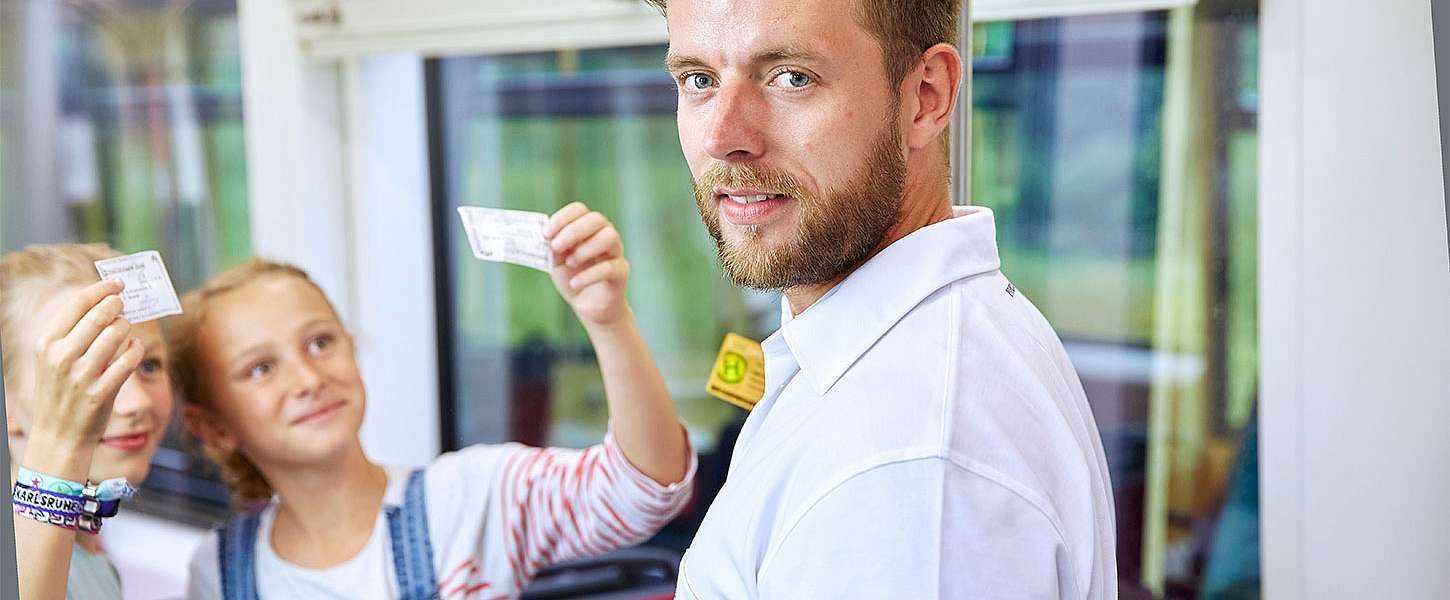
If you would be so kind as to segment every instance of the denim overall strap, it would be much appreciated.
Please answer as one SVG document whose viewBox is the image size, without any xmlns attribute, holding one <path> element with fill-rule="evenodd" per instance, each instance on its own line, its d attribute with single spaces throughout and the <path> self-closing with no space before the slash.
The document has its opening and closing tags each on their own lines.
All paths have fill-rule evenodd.
<svg viewBox="0 0 1450 600">
<path fill-rule="evenodd" d="M 258 600 L 255 573 L 255 550 L 260 512 L 251 512 L 233 518 L 221 527 L 218 533 L 218 547 L 222 600 Z"/>
<path fill-rule="evenodd" d="M 433 567 L 432 547 L 428 526 L 425 498 L 423 469 L 417 469 L 410 475 L 403 504 L 399 506 L 388 506 L 386 510 L 400 600 L 426 600 L 438 597 L 436 577 Z"/>
</svg>

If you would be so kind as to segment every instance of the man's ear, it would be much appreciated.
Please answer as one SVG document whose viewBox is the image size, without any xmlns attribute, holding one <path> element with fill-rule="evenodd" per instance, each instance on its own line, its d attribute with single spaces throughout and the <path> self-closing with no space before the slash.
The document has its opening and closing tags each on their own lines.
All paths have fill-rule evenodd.
<svg viewBox="0 0 1450 600">
<path fill-rule="evenodd" d="M 211 411 L 198 406 L 188 404 L 183 407 L 182 419 L 188 430 L 210 449 L 224 453 L 228 453 L 234 450 L 236 446 L 235 436 L 220 422 Z"/>
<path fill-rule="evenodd" d="M 909 149 L 916 150 L 933 146 L 938 138 L 949 125 L 959 99 L 963 77 L 963 62 L 955 47 L 942 43 L 927 49 L 915 69 L 906 79 L 911 85 L 905 92 L 914 95 L 914 102 L 903 102 L 903 106 L 913 106 L 917 109 L 907 127 L 906 138 Z"/>
</svg>

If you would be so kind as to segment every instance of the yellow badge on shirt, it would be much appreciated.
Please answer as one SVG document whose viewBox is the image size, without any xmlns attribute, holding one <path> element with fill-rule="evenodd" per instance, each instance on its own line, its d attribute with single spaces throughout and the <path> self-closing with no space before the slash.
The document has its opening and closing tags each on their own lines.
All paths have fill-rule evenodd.
<svg viewBox="0 0 1450 600">
<path fill-rule="evenodd" d="M 729 403 L 750 411 L 763 396 L 765 391 L 765 367 L 762 346 L 758 343 L 742 336 L 729 332 L 725 338 L 706 387 L 708 393 Z"/>
</svg>

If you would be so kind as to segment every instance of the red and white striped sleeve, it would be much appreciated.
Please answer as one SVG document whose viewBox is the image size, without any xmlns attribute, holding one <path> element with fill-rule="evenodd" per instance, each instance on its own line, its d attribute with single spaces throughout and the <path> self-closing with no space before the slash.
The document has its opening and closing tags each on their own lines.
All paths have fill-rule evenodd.
<svg viewBox="0 0 1450 600">
<path fill-rule="evenodd" d="M 683 510 L 692 495 L 692 483 L 697 464 L 693 448 L 689 448 L 690 468 L 682 481 L 663 486 L 637 470 L 623 455 L 611 434 L 601 444 L 582 450 L 551 448 L 528 448 L 510 455 L 503 466 L 498 483 L 502 504 L 503 544 L 514 580 L 521 588 L 544 566 L 561 561 L 604 553 L 644 542 Z"/>
</svg>

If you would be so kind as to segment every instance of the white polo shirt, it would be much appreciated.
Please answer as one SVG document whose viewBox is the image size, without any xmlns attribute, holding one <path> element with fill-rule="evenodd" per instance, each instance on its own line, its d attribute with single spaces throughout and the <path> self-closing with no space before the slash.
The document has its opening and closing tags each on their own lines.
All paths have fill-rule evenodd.
<svg viewBox="0 0 1450 600">
<path fill-rule="evenodd" d="M 677 595 L 684 599 L 941 598 L 1117 598 L 1113 502 L 1100 437 L 1078 378 L 1057 336 L 1039 312 L 1000 272 L 992 213 L 983 207 L 963 207 L 953 219 L 918 230 L 880 252 L 807 310 L 792 319 L 787 304 L 782 328 L 764 342 L 767 393 L 747 418 L 734 451 L 729 474 L 683 561 Z"/>
</svg>

